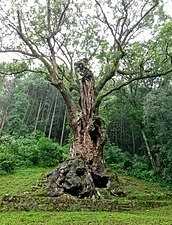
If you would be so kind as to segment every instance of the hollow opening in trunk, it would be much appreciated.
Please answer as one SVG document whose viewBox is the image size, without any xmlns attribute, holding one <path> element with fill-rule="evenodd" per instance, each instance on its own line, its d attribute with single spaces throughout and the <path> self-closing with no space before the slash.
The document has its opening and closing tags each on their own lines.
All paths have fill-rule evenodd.
<svg viewBox="0 0 172 225">
<path fill-rule="evenodd" d="M 97 141 L 101 136 L 100 131 L 99 133 L 99 129 L 101 126 L 101 121 L 97 118 L 98 119 L 94 119 L 96 120 L 94 121 L 92 130 L 89 131 L 90 136 L 92 141 L 95 143 L 97 143 Z"/>
<path fill-rule="evenodd" d="M 93 181 L 95 185 L 95 187 L 102 188 L 106 188 L 107 186 L 108 181 L 109 177 L 107 176 L 103 176 L 97 175 L 94 173 L 90 174 L 92 175 Z"/>
</svg>

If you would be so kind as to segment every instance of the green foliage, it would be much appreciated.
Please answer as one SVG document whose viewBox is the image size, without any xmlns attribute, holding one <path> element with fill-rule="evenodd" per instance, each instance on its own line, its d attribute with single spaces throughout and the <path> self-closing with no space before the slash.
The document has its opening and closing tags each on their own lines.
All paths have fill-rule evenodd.
<svg viewBox="0 0 172 225">
<path fill-rule="evenodd" d="M 71 145 L 67 143 L 67 144 L 64 145 L 60 148 L 64 149 L 62 151 L 62 159 L 63 161 L 66 160 L 69 155 L 70 146 Z"/>
<path fill-rule="evenodd" d="M 63 149 L 57 144 L 55 142 L 54 144 L 52 140 L 45 137 L 41 137 L 38 142 L 37 145 L 38 150 L 38 154 L 39 164 L 42 166 L 52 166 L 56 165 L 63 160 L 63 155 L 62 157 L 63 151 Z"/>
<path fill-rule="evenodd" d="M 14 155 L 7 153 L 0 152 L 0 175 L 4 175 L 9 173 L 13 173 L 15 169 L 16 165 L 16 157 Z"/>
<path fill-rule="evenodd" d="M 14 62 L 8 62 L 0 63 L 1 72 L 3 75 L 3 73 L 7 75 L 10 74 L 8 75 L 12 75 L 12 74 L 16 76 L 14 77 L 20 78 L 23 74 L 28 68 L 28 66 L 26 62 L 22 61 L 23 62 L 17 62 L 15 59 Z"/>
<path fill-rule="evenodd" d="M 4 121 L 4 125 L 2 127 L 2 134 L 7 134 L 14 135 L 23 136 L 36 130 L 39 130 L 43 132 L 48 136 L 59 142 L 60 142 L 62 127 L 63 122 L 65 113 L 64 112 L 66 107 L 62 98 L 62 97 L 57 90 L 48 84 L 45 80 L 42 74 L 38 74 L 35 78 L 31 73 L 22 77 L 22 79 L 17 79 L 17 78 L 9 80 L 8 79 L 4 79 L 2 90 L 2 94 L 0 91 L 0 121 Z M 54 107 L 56 107 L 54 117 L 52 119 Z M 53 121 L 52 128 L 50 133 L 50 126 Z M 64 140 L 67 133 L 65 129 Z"/>
<path fill-rule="evenodd" d="M 129 155 L 129 154 L 118 147 L 114 145 L 109 142 L 108 141 L 104 148 L 104 155 L 105 161 L 111 169 L 120 171 L 122 170 L 126 170 L 128 173 L 130 175 L 137 178 L 149 181 L 157 181 L 157 171 L 152 170 L 149 159 L 147 156 L 136 156 L 138 155 L 133 156 Z"/>
<path fill-rule="evenodd" d="M 0 168 L 1 174 L 10 173 L 14 172 L 15 169 L 24 166 L 24 167 L 29 166 L 29 167 L 37 165 L 38 166 L 48 167 L 49 166 L 56 166 L 66 158 L 68 153 L 68 147 L 67 145 L 63 147 L 59 146 L 58 144 L 53 142 L 52 140 L 45 137 L 40 133 L 37 132 L 30 135 L 18 137 L 13 136 L 9 135 L 5 135 L 0 138 Z"/>
<path fill-rule="evenodd" d="M 141 157 L 135 156 L 132 161 L 132 166 L 130 170 L 128 171 L 130 175 L 131 175 L 138 178 L 150 181 L 155 181 L 156 179 L 156 171 L 152 170 L 150 164 L 148 157 L 144 156 Z"/>
<path fill-rule="evenodd" d="M 147 134 L 151 137 L 149 141 L 156 159 L 157 165 L 158 170 L 163 183 L 166 182 L 166 185 L 171 186 L 172 184 L 171 174 L 172 170 L 172 147 L 171 149 L 172 143 L 172 110 L 171 112 L 172 104 L 172 88 L 171 84 L 166 84 L 163 88 L 153 91 L 148 95 L 146 97 L 144 104 L 144 124 L 146 128 Z"/>
<path fill-rule="evenodd" d="M 104 99 L 101 109 L 101 115 L 105 118 L 107 122 L 108 134 L 110 141 L 120 148 L 132 155 L 137 154 L 142 154 L 142 150 L 144 147 L 143 140 L 141 134 L 140 125 L 143 119 L 143 109 L 142 105 L 143 99 L 143 95 L 145 95 L 146 89 L 142 84 L 137 84 L 135 85 L 131 85 L 127 88 L 118 92 L 117 94 L 107 97 L 106 102 Z"/>
<path fill-rule="evenodd" d="M 129 161 L 129 156 L 119 148 L 118 147 L 114 145 L 109 142 L 107 142 L 104 148 L 104 154 L 105 162 L 113 169 L 123 169 L 124 167 L 125 162 Z"/>
<path fill-rule="evenodd" d="M 142 125 L 144 124 L 153 156 L 159 158 L 163 167 L 162 175 L 167 179 L 168 183 L 172 183 L 169 177 L 172 169 L 171 136 L 171 123 L 172 119 L 171 112 L 171 104 L 166 94 L 164 100 L 154 98 L 143 107 L 143 97 L 152 89 L 158 87 L 160 83 L 151 78 L 147 82 L 137 83 L 140 78 L 153 76 L 171 69 L 171 48 L 172 44 L 171 33 L 171 24 L 163 14 L 161 4 L 153 11 L 152 1 L 108 1 L 110 0 L 100 1 L 102 8 L 93 1 L 72 2 L 68 5 L 63 1 L 52 1 L 49 8 L 46 2 L 36 1 L 31 2 L 18 0 L 10 2 L 8 7 L 4 7 L 4 0 L 0 4 L 2 13 L 1 40 L 2 51 L 17 52 L 24 55 L 20 64 L 17 60 L 12 63 L 1 64 L 1 72 L 5 74 L 11 74 L 20 76 L 24 74 L 26 70 L 34 69 L 34 59 L 38 58 L 45 67 L 40 72 L 36 69 L 37 78 L 46 71 L 48 80 L 57 83 L 63 96 L 71 96 L 67 92 L 71 83 L 78 91 L 79 80 L 73 69 L 73 63 L 78 58 L 87 56 L 93 63 L 95 70 L 95 87 L 103 87 L 98 96 L 99 101 L 102 95 L 106 96 L 106 92 L 115 88 L 116 90 L 134 79 L 138 85 L 131 84 L 128 88 L 107 99 L 109 103 L 105 104 L 102 115 L 108 125 L 109 136 L 114 145 L 105 146 L 105 156 L 107 163 L 115 168 L 122 168 L 129 169 L 133 163 L 132 174 L 141 178 L 153 177 L 152 172 L 145 169 L 147 163 L 141 160 L 132 162 L 125 151 L 132 155 L 146 155 L 145 146 L 141 133 Z M 60 141 L 61 129 L 64 117 L 64 103 L 60 97 L 56 109 L 55 107 L 57 102 L 55 98 L 56 92 L 52 89 L 42 79 L 32 78 L 31 72 L 27 72 L 28 79 L 24 76 L 19 80 L 15 80 L 14 87 L 10 87 L 8 79 L 7 80 L 10 91 L 1 88 L 0 112 L 2 128 L 0 134 L 9 134 L 6 141 L 1 139 L 0 153 L 9 154 L 8 158 L 2 157 L 2 170 L 6 172 L 12 171 L 10 163 L 15 156 L 15 166 L 28 165 L 38 165 L 45 166 L 54 165 L 66 158 L 67 151 L 44 137 L 25 136 L 37 129 L 43 131 L 46 135 Z M 148 41 L 139 41 L 139 36 L 135 39 L 139 33 L 150 28 L 154 37 Z M 75 92 L 72 97 L 78 101 L 79 97 Z M 52 116 L 55 110 L 58 116 Z M 57 59 L 57 63 L 50 59 Z M 16 23 L 10 25 L 15 19 Z M 161 31 L 156 32 L 154 28 Z M 166 106 L 162 105 L 163 100 Z M 53 123 L 53 127 L 49 126 Z"/>
<path fill-rule="evenodd" d="M 16 138 L 16 142 L 20 143 L 16 152 L 16 154 L 20 156 L 23 162 L 22 164 L 25 166 L 27 165 L 28 166 L 37 165 L 39 162 L 38 152 L 37 145 L 37 140 L 34 135 L 30 135 L 25 137 L 21 137 L 17 139 Z"/>
</svg>

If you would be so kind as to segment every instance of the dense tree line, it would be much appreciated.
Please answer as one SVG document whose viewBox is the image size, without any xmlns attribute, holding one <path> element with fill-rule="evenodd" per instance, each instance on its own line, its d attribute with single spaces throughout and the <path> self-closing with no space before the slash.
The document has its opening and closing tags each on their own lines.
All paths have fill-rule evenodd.
<svg viewBox="0 0 172 225">
<path fill-rule="evenodd" d="M 66 123 L 66 111 L 64 102 L 60 94 L 41 77 L 36 78 L 32 76 L 25 76 L 27 77 L 8 79 L 10 78 L 5 78 L 1 84 L 2 85 L 1 90 L 0 114 L 1 118 L 0 127 L 0 135 L 6 134 L 15 135 L 19 136 L 34 132 L 38 130 L 44 133 L 48 137 L 53 139 L 59 143 L 63 143 L 65 132 L 63 129 L 63 123 Z"/>
<path fill-rule="evenodd" d="M 109 149 L 107 148 L 106 156 L 108 161 L 114 168 L 120 166 L 121 170 L 125 168 L 129 169 L 135 168 L 135 172 L 133 169 L 133 175 L 141 178 L 148 179 L 166 181 L 170 186 L 172 181 L 171 178 L 172 160 L 171 147 L 171 133 L 172 135 L 171 127 L 172 115 L 171 111 L 172 103 L 171 104 L 172 90 L 171 78 L 167 79 L 164 83 L 164 79 L 151 81 L 152 85 L 151 86 L 149 81 L 128 86 L 128 88 L 122 90 L 105 101 L 102 107 L 101 113 L 107 122 L 109 139 L 112 145 Z M 163 82 L 163 86 L 159 84 Z M 137 171 L 135 167 L 137 163 Z M 121 161 L 118 161 L 120 157 Z"/>
</svg>

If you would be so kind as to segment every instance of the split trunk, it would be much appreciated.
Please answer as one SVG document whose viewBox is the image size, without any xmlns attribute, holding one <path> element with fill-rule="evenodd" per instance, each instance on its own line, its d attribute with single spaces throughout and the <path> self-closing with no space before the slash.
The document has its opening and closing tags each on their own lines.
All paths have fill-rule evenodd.
<svg viewBox="0 0 172 225">
<path fill-rule="evenodd" d="M 68 109 L 69 120 L 71 125 L 71 129 L 73 137 L 73 144 L 71 147 L 70 157 L 59 167 L 47 174 L 47 195 L 52 196 L 58 196 L 64 193 L 67 193 L 81 197 L 88 197 L 92 196 L 95 192 L 95 187 L 101 188 L 106 187 L 108 181 L 108 177 L 106 176 L 103 157 L 103 148 L 106 138 L 106 131 L 103 120 L 97 115 L 95 107 L 94 79 L 92 72 L 88 69 L 82 64 L 79 65 L 80 73 L 82 80 L 80 86 L 80 94 L 79 107 L 75 107 L 77 108 L 71 112 L 69 107 Z"/>
</svg>

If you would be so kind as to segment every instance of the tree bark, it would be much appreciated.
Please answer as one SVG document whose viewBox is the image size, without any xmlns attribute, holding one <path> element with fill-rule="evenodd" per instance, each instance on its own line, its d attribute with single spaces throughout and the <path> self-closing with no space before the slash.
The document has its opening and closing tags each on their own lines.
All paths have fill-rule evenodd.
<svg viewBox="0 0 172 225">
<path fill-rule="evenodd" d="M 73 142 L 70 153 L 70 157 L 61 167 L 54 170 L 47 175 L 47 194 L 51 196 L 57 196 L 61 194 L 66 193 L 73 194 L 82 197 L 93 195 L 95 187 L 101 188 L 106 187 L 108 181 L 108 177 L 106 174 L 103 157 L 103 147 L 106 140 L 106 131 L 103 120 L 99 117 L 95 108 L 95 103 L 94 82 L 93 73 L 86 67 L 82 64 L 78 64 L 79 72 L 82 77 L 80 85 L 80 94 L 79 107 L 75 107 L 75 111 L 70 112 L 70 107 L 67 105 L 72 134 L 73 134 Z"/>
<path fill-rule="evenodd" d="M 38 107 L 38 111 L 37 114 L 34 128 L 34 133 L 37 129 L 38 121 L 39 121 L 40 111 L 41 113 L 43 99 L 41 99 Z"/>
<path fill-rule="evenodd" d="M 60 141 L 60 146 L 62 146 L 64 137 L 65 127 L 67 114 L 66 107 L 65 109 L 65 113 L 63 118 L 63 122 L 61 134 Z"/>
<path fill-rule="evenodd" d="M 156 165 L 151 152 L 150 146 L 149 146 L 147 138 L 145 132 L 142 130 L 141 130 L 143 138 L 145 142 L 146 147 L 149 158 L 153 169 L 156 169 Z"/>
<path fill-rule="evenodd" d="M 132 136 L 133 150 L 133 155 L 135 155 L 136 151 L 135 137 L 133 126 L 131 127 L 132 131 Z"/>
<path fill-rule="evenodd" d="M 44 133 L 46 133 L 48 125 L 48 124 L 50 117 L 51 112 L 53 108 L 53 104 L 54 100 L 53 98 L 50 104 L 50 108 L 49 106 L 47 114 L 46 116 L 44 129 Z"/>
<path fill-rule="evenodd" d="M 49 139 L 51 137 L 52 129 L 55 115 L 57 103 L 58 95 L 58 93 L 57 93 L 55 98 L 54 105 L 53 112 L 50 125 L 48 137 Z"/>
<path fill-rule="evenodd" d="M 71 151 L 71 156 L 76 157 L 80 156 L 83 158 L 87 168 L 92 174 L 94 178 L 94 176 L 104 176 L 105 169 L 104 166 L 104 162 L 103 158 L 102 149 L 106 139 L 106 132 L 103 121 L 96 115 L 94 107 L 95 104 L 94 99 L 94 82 L 93 77 L 85 78 L 83 76 L 82 81 L 80 93 L 81 94 L 80 103 L 80 118 L 77 122 L 73 128 L 73 145 Z M 102 184 L 95 184 L 98 185 Z"/>
<path fill-rule="evenodd" d="M 8 115 L 9 111 L 9 109 L 10 105 L 8 105 L 5 110 L 3 114 L 0 126 L 0 136 L 1 136 L 3 129 L 7 120 Z"/>
</svg>

